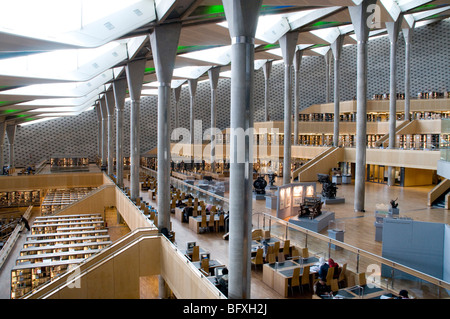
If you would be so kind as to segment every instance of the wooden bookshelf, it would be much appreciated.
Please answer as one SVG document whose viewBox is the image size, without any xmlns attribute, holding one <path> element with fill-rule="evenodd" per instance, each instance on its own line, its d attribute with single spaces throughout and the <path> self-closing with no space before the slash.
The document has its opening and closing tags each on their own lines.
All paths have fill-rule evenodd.
<svg viewBox="0 0 450 319">
<path fill-rule="evenodd" d="M 11 271 L 11 299 L 19 298 L 41 285 L 47 282 L 93 255 L 99 252 L 112 243 L 101 214 L 76 214 L 78 215 L 44 216 L 37 217 L 31 228 L 31 232 L 27 237 L 16 261 L 16 265 Z"/>
</svg>

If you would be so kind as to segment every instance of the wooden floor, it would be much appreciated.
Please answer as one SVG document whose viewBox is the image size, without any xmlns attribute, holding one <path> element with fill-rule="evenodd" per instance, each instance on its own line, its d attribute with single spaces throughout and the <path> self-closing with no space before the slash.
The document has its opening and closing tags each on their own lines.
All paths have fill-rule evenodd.
<svg viewBox="0 0 450 319">
<path fill-rule="evenodd" d="M 375 241 L 374 212 L 378 205 L 387 205 L 391 199 L 398 199 L 400 214 L 421 221 L 444 223 L 450 224 L 449 210 L 427 207 L 427 194 L 434 186 L 412 187 L 389 187 L 383 184 L 366 183 L 365 213 L 355 213 L 353 208 L 354 202 L 354 185 L 339 185 L 337 196 L 345 198 L 345 204 L 328 205 L 323 208 L 335 212 L 336 219 L 345 222 L 345 237 L 344 242 L 355 247 L 377 254 L 381 255 L 381 243 Z M 188 224 L 182 223 L 172 217 L 172 227 L 176 234 L 176 245 L 184 248 L 187 241 L 195 241 L 202 247 L 211 252 L 211 258 L 217 259 L 228 265 L 228 242 L 222 238 L 223 233 L 214 233 L 196 234 L 188 228 Z M 282 299 L 284 298 L 262 282 L 262 272 L 260 268 L 252 270 L 251 293 L 251 299 Z M 115 209 L 106 209 L 104 218 L 107 222 L 111 240 L 115 240 L 127 233 L 129 229 L 122 224 L 118 223 Z M 10 283 L 10 270 L 16 259 L 10 257 L 0 273 L 0 299 L 9 299 Z M 141 279 L 141 298 L 158 298 L 158 281 L 156 276 Z M 276 211 L 266 208 L 264 200 L 253 200 L 253 213 L 264 212 L 276 217 Z M 27 234 L 23 234 L 20 238 L 12 254 L 17 255 Z M 300 294 L 295 291 L 293 298 L 312 298 L 310 293 Z M 141 192 L 142 199 L 156 206 L 156 202 L 150 201 L 146 192 Z M 35 208 L 33 217 L 39 214 L 39 209 Z M 326 228 L 322 233 L 327 236 Z M 125 187 L 129 182 L 125 180 Z"/>
<path fill-rule="evenodd" d="M 449 210 L 427 207 L 427 194 L 434 186 L 408 187 L 388 186 L 384 184 L 366 183 L 365 213 L 354 213 L 354 184 L 338 185 L 337 197 L 345 197 L 345 204 L 324 205 L 325 210 L 334 211 L 336 220 L 345 221 L 345 243 L 381 256 L 382 243 L 375 241 L 374 213 L 380 205 L 389 205 L 390 200 L 398 198 L 400 215 L 406 216 L 418 221 L 445 223 L 450 224 Z M 184 248 L 187 241 L 195 241 L 203 248 L 211 252 L 211 258 L 217 259 L 228 265 L 228 242 L 222 238 L 223 233 L 211 233 L 197 234 L 190 230 L 187 224 L 171 218 L 172 227 L 176 234 L 176 245 Z M 258 299 L 274 298 L 282 299 L 284 298 L 262 282 L 262 269 L 252 269 L 251 298 Z M 277 211 L 266 208 L 264 200 L 253 200 L 253 213 L 262 212 L 275 216 Z M 141 192 L 143 199 L 156 207 L 157 202 L 149 200 L 147 192 Z M 301 294 L 295 292 L 293 298 L 311 298 L 311 294 L 307 293 Z M 320 233 L 327 235 L 327 228 Z M 148 295 L 156 295 L 154 293 L 148 293 Z"/>
</svg>

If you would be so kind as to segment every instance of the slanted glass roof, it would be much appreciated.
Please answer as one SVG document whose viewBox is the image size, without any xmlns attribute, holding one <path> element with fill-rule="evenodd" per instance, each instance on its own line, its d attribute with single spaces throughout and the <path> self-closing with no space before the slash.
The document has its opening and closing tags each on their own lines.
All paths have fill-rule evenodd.
<svg viewBox="0 0 450 319">
<path fill-rule="evenodd" d="M 154 0 L 38 0 L 15 0 L 13 1 L 1 1 L 0 20 L 0 32 L 81 47 L 98 47 L 156 19 Z"/>
</svg>

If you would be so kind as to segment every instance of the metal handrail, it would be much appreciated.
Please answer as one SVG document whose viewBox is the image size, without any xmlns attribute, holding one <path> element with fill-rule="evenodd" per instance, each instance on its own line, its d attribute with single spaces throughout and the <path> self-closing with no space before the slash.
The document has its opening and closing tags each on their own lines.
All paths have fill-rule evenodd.
<svg viewBox="0 0 450 319">
<path fill-rule="evenodd" d="M 287 229 L 291 228 L 303 233 L 307 236 L 311 236 L 328 244 L 329 246 L 334 245 L 356 254 L 359 262 L 359 257 L 363 257 L 371 259 L 375 262 L 380 263 L 413 276 L 431 283 L 445 289 L 450 289 L 450 283 L 438 278 L 416 270 L 404 265 L 386 258 L 379 256 L 375 254 L 340 241 L 302 227 L 292 223 L 290 223 L 277 217 L 261 212 L 257 212 L 252 215 L 260 215 L 272 222 L 272 220 L 286 227 L 285 239 L 287 239 L 288 234 Z M 259 217 L 258 222 L 259 224 Z"/>
</svg>

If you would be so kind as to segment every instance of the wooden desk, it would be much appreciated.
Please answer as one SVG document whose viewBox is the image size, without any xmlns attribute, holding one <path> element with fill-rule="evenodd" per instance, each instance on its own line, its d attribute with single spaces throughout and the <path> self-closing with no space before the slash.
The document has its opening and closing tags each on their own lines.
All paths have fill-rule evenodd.
<svg viewBox="0 0 450 319">
<path fill-rule="evenodd" d="M 192 256 L 193 251 L 191 249 L 190 251 L 186 250 L 184 251 L 184 255 L 190 258 L 191 260 Z M 207 251 L 200 247 L 199 250 L 199 255 L 207 253 L 209 253 L 209 251 Z"/>
<path fill-rule="evenodd" d="M 218 260 L 210 260 L 209 263 L 209 274 L 210 272 L 211 276 L 214 276 L 214 269 L 218 267 L 225 267 L 225 265 Z M 201 261 L 196 261 L 198 262 L 193 262 L 194 266 L 198 269 L 201 269 Z"/>
<path fill-rule="evenodd" d="M 186 207 L 176 207 L 175 210 L 175 218 L 181 222 L 183 222 L 183 209 Z M 200 215 L 201 215 L 201 208 L 202 207 L 198 206 L 197 211 L 197 216 Z"/>
<path fill-rule="evenodd" d="M 202 219 L 202 217 L 201 215 L 196 217 L 190 216 L 189 219 L 189 229 L 197 233 L 199 233 L 199 231 Z M 218 214 L 214 214 L 214 222 L 215 224 L 219 222 L 219 218 Z M 208 225 L 210 219 L 210 215 L 206 215 L 206 221 Z"/>
<path fill-rule="evenodd" d="M 300 277 L 303 273 L 303 267 L 308 266 L 314 265 L 318 263 L 319 259 L 315 257 L 310 257 L 304 259 L 295 261 L 293 260 L 287 260 L 283 263 L 265 264 L 263 266 L 263 282 L 283 296 L 286 297 L 288 296 L 288 292 L 289 280 L 291 280 L 293 272 L 295 268 L 300 268 Z M 310 271 L 310 275 L 314 276 L 316 272 L 314 271 Z"/>
</svg>

